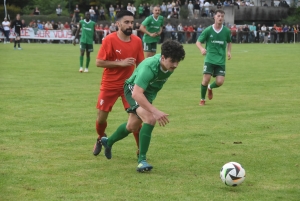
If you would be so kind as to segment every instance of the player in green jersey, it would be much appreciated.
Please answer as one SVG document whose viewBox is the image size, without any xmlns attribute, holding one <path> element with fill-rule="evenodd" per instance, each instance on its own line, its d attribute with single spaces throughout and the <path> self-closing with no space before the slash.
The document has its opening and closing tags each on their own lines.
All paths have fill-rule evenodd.
<svg viewBox="0 0 300 201">
<path fill-rule="evenodd" d="M 97 37 L 97 34 L 95 35 L 95 27 L 96 23 L 91 20 L 90 19 L 90 14 L 91 13 L 87 12 L 85 14 L 85 19 L 80 21 L 79 23 L 79 27 L 76 32 L 73 42 L 74 47 L 76 45 L 76 41 L 75 41 L 81 29 L 82 31 L 80 39 L 80 67 L 79 72 L 83 72 L 83 59 L 85 51 L 86 51 L 86 66 L 84 72 L 88 72 L 89 62 L 90 64 L 90 52 L 93 52 L 93 47 L 94 35 Z"/>
<path fill-rule="evenodd" d="M 160 40 L 160 36 L 162 32 L 162 28 L 163 26 L 164 20 L 163 16 L 160 15 L 160 7 L 156 5 L 153 9 L 153 14 L 147 17 L 142 23 L 140 27 L 140 29 L 144 34 L 143 39 L 143 43 L 145 55 L 146 58 L 155 55 L 157 46 L 157 44 Z"/>
<path fill-rule="evenodd" d="M 168 78 L 178 66 L 179 62 L 183 60 L 185 56 L 185 52 L 182 45 L 176 41 L 168 40 L 161 45 L 161 54 L 156 54 L 155 56 L 145 59 L 135 70 L 131 77 L 125 81 L 124 92 L 126 99 L 130 106 L 127 110 L 129 117 L 127 122 L 120 125 L 118 128 L 109 138 L 105 137 L 101 138 L 102 145 L 105 147 L 105 155 L 109 160 L 112 157 L 111 150 L 114 143 L 126 137 L 131 133 L 139 129 L 142 122 L 143 124 L 140 132 L 139 141 L 139 145 L 140 151 L 138 161 L 137 171 L 141 172 L 150 171 L 153 167 L 146 162 L 146 156 L 150 143 L 152 132 L 157 121 L 161 127 L 169 123 L 168 116 L 165 112 L 161 111 L 152 105 L 152 103 L 156 97 L 159 90 L 161 90 Z"/>
<path fill-rule="evenodd" d="M 231 58 L 231 33 L 228 28 L 223 26 L 225 12 L 223 10 L 217 9 L 214 16 L 214 24 L 208 27 L 202 32 L 197 41 L 196 45 L 199 49 L 202 55 L 206 55 L 205 60 L 203 71 L 203 77 L 201 87 L 201 99 L 199 105 L 205 105 L 205 101 L 206 91 L 208 91 L 208 97 L 210 101 L 213 97 L 212 89 L 220 87 L 224 83 L 225 77 L 226 46 L 227 48 L 227 56 L 229 61 Z M 209 85 L 210 80 L 212 76 L 217 78 L 213 83 Z M 206 42 L 206 46 L 205 48 L 201 45 Z"/>
</svg>

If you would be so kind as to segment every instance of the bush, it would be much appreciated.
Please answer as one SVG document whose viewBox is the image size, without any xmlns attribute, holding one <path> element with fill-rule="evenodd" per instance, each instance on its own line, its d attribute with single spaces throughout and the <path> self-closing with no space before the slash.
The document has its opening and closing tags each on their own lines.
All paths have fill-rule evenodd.
<svg viewBox="0 0 300 201">
<path fill-rule="evenodd" d="M 69 23 L 71 22 L 71 18 L 68 16 L 58 16 L 55 14 L 51 14 L 53 15 L 36 15 L 38 16 L 32 15 L 25 15 L 21 16 L 21 19 L 24 19 L 26 23 L 27 24 L 33 20 L 38 21 L 36 20 L 40 20 L 42 22 L 52 21 L 52 20 L 56 22 L 60 22 L 59 21 L 63 23 L 64 24 L 65 22 L 69 22 Z"/>
<path fill-rule="evenodd" d="M 180 18 L 183 19 L 187 19 L 188 17 L 188 11 L 187 7 L 183 6 L 182 6 L 180 10 Z"/>
<path fill-rule="evenodd" d="M 21 8 L 17 7 L 13 5 L 9 6 L 6 6 L 7 10 L 7 14 L 9 15 L 11 20 L 14 19 L 15 19 L 16 15 L 21 13 Z M 5 13 L 5 11 L 4 6 L 0 6 L 0 13 Z"/>
</svg>

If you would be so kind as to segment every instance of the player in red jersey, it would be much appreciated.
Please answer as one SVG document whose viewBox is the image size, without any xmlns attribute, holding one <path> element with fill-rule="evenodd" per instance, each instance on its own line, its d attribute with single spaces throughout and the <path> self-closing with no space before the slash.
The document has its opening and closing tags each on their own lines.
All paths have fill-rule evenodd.
<svg viewBox="0 0 300 201">
<path fill-rule="evenodd" d="M 97 67 L 101 67 L 104 68 L 100 89 L 100 93 L 98 97 L 97 107 L 98 111 L 96 123 L 96 129 L 98 136 L 96 143 L 94 147 L 93 153 L 96 157 L 100 153 L 102 148 L 101 139 L 105 134 L 105 130 L 107 126 L 107 121 L 108 115 L 117 99 L 121 97 L 125 109 L 129 108 L 129 105 L 125 99 L 123 86 L 125 82 L 132 74 L 136 66 L 144 60 L 144 56 L 142 42 L 140 38 L 132 34 L 132 31 L 134 19 L 133 14 L 129 11 L 125 10 L 119 12 L 116 18 L 117 19 L 116 23 L 118 27 L 118 31 L 110 34 L 103 39 L 102 44 L 97 56 L 96 63 Z M 138 147 L 139 144 L 139 131 L 133 132 Z"/>
</svg>

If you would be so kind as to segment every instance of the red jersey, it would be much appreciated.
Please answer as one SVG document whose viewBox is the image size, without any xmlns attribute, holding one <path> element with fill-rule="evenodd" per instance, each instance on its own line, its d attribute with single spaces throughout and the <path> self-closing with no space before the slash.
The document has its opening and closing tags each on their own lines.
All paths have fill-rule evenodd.
<svg viewBox="0 0 300 201">
<path fill-rule="evenodd" d="M 135 35 L 131 34 L 131 39 L 129 42 L 125 42 L 119 39 L 116 32 L 115 32 L 108 35 L 102 40 L 102 44 L 97 56 L 97 59 L 103 60 L 114 61 L 120 61 L 125 59 L 131 57 L 136 59 L 136 64 L 141 63 L 144 59 L 144 54 L 141 39 Z M 132 74 L 136 66 L 133 65 L 126 67 L 104 68 L 100 90 L 113 90 L 123 88 L 126 79 L 128 79 Z"/>
</svg>

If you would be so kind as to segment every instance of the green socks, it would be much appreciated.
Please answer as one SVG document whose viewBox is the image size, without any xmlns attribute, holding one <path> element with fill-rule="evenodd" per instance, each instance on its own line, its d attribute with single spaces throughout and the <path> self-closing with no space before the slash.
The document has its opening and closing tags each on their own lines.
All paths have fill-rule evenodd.
<svg viewBox="0 0 300 201">
<path fill-rule="evenodd" d="M 108 138 L 107 145 L 110 147 L 112 147 L 113 144 L 118 141 L 126 137 L 127 137 L 130 132 L 126 128 L 127 122 L 122 124 L 121 124 L 115 132 Z"/>
<path fill-rule="evenodd" d="M 144 123 L 140 131 L 139 142 L 139 148 L 140 152 L 138 162 L 143 161 L 141 160 L 146 160 L 146 154 L 148 150 L 150 143 L 151 138 L 151 134 L 154 128 L 154 126 L 149 124 Z M 127 137 L 130 132 L 126 128 L 127 122 L 122 124 L 121 124 L 115 132 L 108 138 L 107 144 L 110 148 L 116 142 L 126 137 Z"/>
<path fill-rule="evenodd" d="M 205 100 L 206 93 L 208 86 L 203 86 L 202 83 L 200 88 L 201 90 L 201 99 L 204 100 Z"/>
<path fill-rule="evenodd" d="M 214 83 L 210 84 L 210 89 L 216 88 L 220 87 L 215 83 L 217 82 L 212 82 Z"/>
<path fill-rule="evenodd" d="M 202 83 L 200 89 L 201 87 L 201 99 L 204 100 L 205 100 L 206 93 L 208 86 L 203 86 Z M 215 83 L 217 82 L 212 82 L 214 83 L 210 84 L 210 89 L 216 88 L 220 87 Z"/>
<path fill-rule="evenodd" d="M 87 57 L 86 60 L 86 68 L 90 67 L 89 66 L 90 61 L 90 57 Z"/>
<path fill-rule="evenodd" d="M 83 67 L 83 56 L 80 56 L 80 67 Z"/>
<path fill-rule="evenodd" d="M 149 124 L 144 123 L 140 131 L 139 142 L 139 148 L 140 152 L 138 162 L 141 162 L 142 160 L 146 160 L 146 154 L 148 150 L 150 143 L 151 138 L 151 134 L 154 128 L 154 126 Z"/>
</svg>

